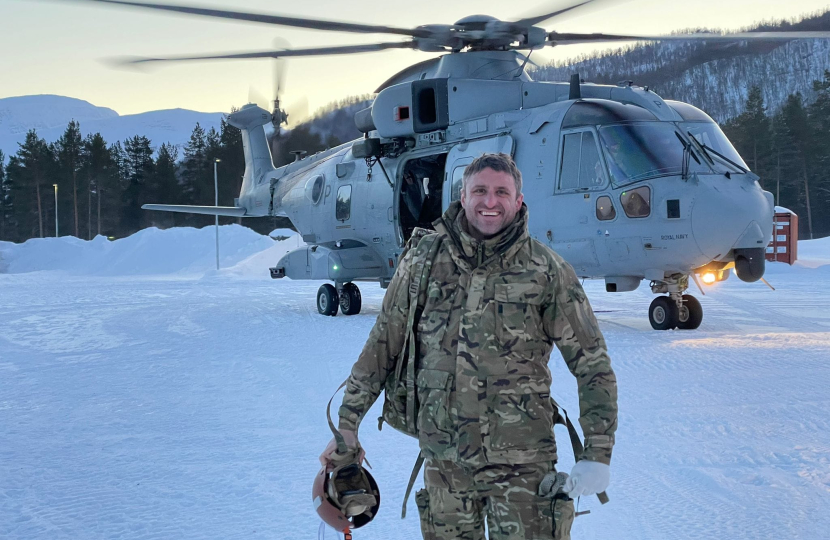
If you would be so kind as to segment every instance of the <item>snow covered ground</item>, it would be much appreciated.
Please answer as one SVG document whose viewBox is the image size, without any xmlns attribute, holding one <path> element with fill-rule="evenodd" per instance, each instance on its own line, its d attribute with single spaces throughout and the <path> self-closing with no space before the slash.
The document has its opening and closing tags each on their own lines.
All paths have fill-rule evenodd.
<svg viewBox="0 0 830 540">
<path fill-rule="evenodd" d="M 319 453 L 330 437 L 324 406 L 358 354 L 378 312 L 383 291 L 373 284 L 362 285 L 364 309 L 360 316 L 327 318 L 317 315 L 313 297 L 319 284 L 269 279 L 266 268 L 299 243 L 296 237 L 277 242 L 237 226 L 222 227 L 222 271 L 214 271 L 213 230 L 149 230 L 116 242 L 43 239 L 20 245 L 0 243 L 0 539 L 315 539 L 319 523 L 309 493 Z M 729 279 L 699 296 L 706 315 L 700 331 L 654 332 L 646 319 L 649 289 L 618 295 L 604 294 L 601 281 L 585 283 L 610 348 L 620 387 L 620 424 L 612 469 L 611 504 L 601 507 L 594 498 L 579 504 L 593 513 L 576 521 L 573 539 L 830 539 L 830 312 L 825 299 L 830 280 L 830 239 L 801 243 L 797 266 L 769 265 L 766 277 L 777 290 Z M 379 518 L 354 534 L 357 539 L 419 539 L 417 512 L 411 499 L 407 520 L 398 518 L 405 485 L 417 451 L 415 442 L 387 428 L 378 433 L 372 412 L 360 432 L 384 497 Z M 575 415 L 577 407 L 574 379 L 554 354 L 554 396 Z M 563 468 L 570 469 L 565 430 L 559 434 Z"/>
</svg>

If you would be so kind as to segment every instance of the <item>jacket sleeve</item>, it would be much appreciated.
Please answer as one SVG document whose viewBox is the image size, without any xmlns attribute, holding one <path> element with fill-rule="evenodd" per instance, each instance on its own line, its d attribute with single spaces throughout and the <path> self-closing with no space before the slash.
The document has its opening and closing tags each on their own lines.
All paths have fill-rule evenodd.
<svg viewBox="0 0 830 540">
<path fill-rule="evenodd" d="M 572 267 L 560 258 L 553 273 L 554 290 L 551 301 L 546 307 L 543 314 L 545 331 L 557 346 L 571 372 L 577 379 L 580 408 L 579 422 L 585 436 L 585 450 L 580 458 L 609 464 L 615 440 L 614 436 L 617 426 L 617 384 L 604 339 L 587 298 Z"/>
<path fill-rule="evenodd" d="M 415 249 L 411 249 L 402 259 L 385 294 L 381 311 L 358 359 L 352 368 L 339 412 L 339 429 L 357 430 L 363 418 L 382 391 L 388 374 L 393 370 L 404 345 L 404 332 L 408 316 L 409 298 L 410 267 Z"/>
</svg>

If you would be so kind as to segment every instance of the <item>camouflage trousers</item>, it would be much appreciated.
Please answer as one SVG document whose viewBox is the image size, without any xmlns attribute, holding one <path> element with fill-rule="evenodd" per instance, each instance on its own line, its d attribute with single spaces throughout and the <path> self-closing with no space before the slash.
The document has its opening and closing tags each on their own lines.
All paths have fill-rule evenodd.
<svg viewBox="0 0 830 540">
<path fill-rule="evenodd" d="M 426 460 L 424 474 L 425 489 L 417 492 L 416 497 L 424 540 L 485 540 L 485 518 L 490 540 L 570 540 L 570 531 L 574 517 L 573 500 L 566 498 L 542 498 L 537 495 L 537 489 L 543 477 L 555 467 L 552 463 L 513 465 L 492 464 L 472 470 L 450 461 Z"/>
</svg>

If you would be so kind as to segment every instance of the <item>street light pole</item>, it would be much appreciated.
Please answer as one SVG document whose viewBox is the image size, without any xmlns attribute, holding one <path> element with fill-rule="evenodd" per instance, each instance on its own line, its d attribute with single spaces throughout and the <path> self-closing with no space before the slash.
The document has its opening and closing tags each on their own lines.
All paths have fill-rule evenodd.
<svg viewBox="0 0 830 540">
<path fill-rule="evenodd" d="M 55 238 L 59 237 L 58 224 L 58 186 L 57 184 L 53 184 L 54 189 L 55 203 L 55 225 L 56 231 Z"/>
<path fill-rule="evenodd" d="M 220 267 L 219 258 L 219 217 L 217 214 L 215 217 L 216 245 L 216 268 L 218 271 Z M 214 162 L 214 173 L 215 195 L 215 206 L 218 206 L 218 164 L 221 160 L 217 158 Z"/>
</svg>

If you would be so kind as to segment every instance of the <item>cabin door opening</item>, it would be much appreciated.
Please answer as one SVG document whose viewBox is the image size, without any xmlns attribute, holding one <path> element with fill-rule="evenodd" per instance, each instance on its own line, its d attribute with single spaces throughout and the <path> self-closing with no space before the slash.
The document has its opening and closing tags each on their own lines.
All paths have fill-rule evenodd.
<svg viewBox="0 0 830 540">
<path fill-rule="evenodd" d="M 442 208 L 444 177 L 444 171 L 447 157 L 446 153 L 420 157 L 408 160 L 400 170 L 397 180 L 399 186 L 397 200 L 398 220 L 403 242 L 407 241 L 416 227 L 432 229 L 432 223 L 442 215 Z"/>
</svg>

